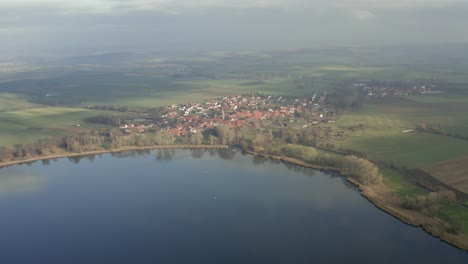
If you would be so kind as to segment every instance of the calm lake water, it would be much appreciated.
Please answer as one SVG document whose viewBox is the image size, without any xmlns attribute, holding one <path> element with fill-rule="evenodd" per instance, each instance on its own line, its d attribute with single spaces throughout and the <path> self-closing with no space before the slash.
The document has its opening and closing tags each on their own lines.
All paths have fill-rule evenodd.
<svg viewBox="0 0 468 264">
<path fill-rule="evenodd" d="M 419 229 L 404 224 L 378 209 L 362 197 L 357 190 L 336 174 L 321 172 L 261 159 L 231 151 L 165 151 L 128 152 L 29 164 L 0 169 L 0 263 L 61 263 L 283 263 L 468 263 L 468 254 L 442 242 Z"/>
</svg>

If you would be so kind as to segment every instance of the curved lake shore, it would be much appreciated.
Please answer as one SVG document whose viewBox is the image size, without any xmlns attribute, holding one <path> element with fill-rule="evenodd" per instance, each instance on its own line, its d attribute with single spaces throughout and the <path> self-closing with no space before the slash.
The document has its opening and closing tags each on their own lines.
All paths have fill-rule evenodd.
<svg viewBox="0 0 468 264">
<path fill-rule="evenodd" d="M 449 233 L 439 226 L 442 226 L 441 221 L 436 219 L 425 216 L 417 212 L 403 209 L 399 204 L 397 197 L 393 196 L 387 188 L 381 184 L 382 185 L 371 185 L 369 186 L 363 185 L 356 181 L 348 171 L 341 169 L 332 167 L 315 165 L 307 163 L 297 159 L 293 158 L 256 153 L 251 151 L 247 151 L 248 154 L 256 155 L 286 162 L 300 166 L 325 171 L 331 171 L 338 172 L 359 189 L 363 197 L 372 203 L 377 207 L 403 222 L 412 226 L 420 227 L 425 231 L 433 236 L 438 238 L 447 243 L 458 248 L 468 252 L 468 237 L 458 234 L 453 234 Z"/>
<path fill-rule="evenodd" d="M 301 166 L 302 167 L 315 169 L 325 171 L 334 171 L 339 173 L 345 177 L 351 183 L 359 188 L 361 195 L 371 202 L 379 208 L 402 221 L 410 225 L 422 227 L 428 233 L 452 245 L 464 250 L 468 250 L 468 241 L 465 236 L 450 234 L 439 228 L 440 222 L 435 219 L 427 217 L 415 212 L 402 209 L 396 203 L 395 198 L 383 185 L 377 188 L 374 186 L 363 186 L 353 179 L 348 172 L 340 169 L 329 167 L 312 165 L 293 158 L 274 156 L 248 152 L 250 154 L 257 155 Z M 85 156 L 97 154 L 120 152 L 132 150 L 176 149 L 228 149 L 228 146 L 222 145 L 217 145 L 213 146 L 205 145 L 196 146 L 190 145 L 173 145 L 169 146 L 132 147 L 109 150 L 101 150 L 78 153 L 65 153 L 33 158 L 34 159 L 21 160 L 1 163 L 0 167 L 10 166 L 16 164 L 27 163 L 47 159 L 53 159 L 69 157 Z"/>
</svg>

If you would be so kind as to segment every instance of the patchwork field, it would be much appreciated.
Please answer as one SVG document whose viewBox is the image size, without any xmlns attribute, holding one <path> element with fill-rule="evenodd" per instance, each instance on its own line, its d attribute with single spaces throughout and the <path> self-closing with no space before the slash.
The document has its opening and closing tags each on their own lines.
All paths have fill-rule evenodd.
<svg viewBox="0 0 468 264">
<path fill-rule="evenodd" d="M 84 109 L 57 107 L 44 107 L 42 108 L 34 108 L 25 110 L 0 113 L 0 146 L 12 145 L 26 143 L 31 143 L 43 138 L 53 136 L 63 136 L 76 133 L 95 128 L 99 128 L 102 126 L 83 123 L 82 119 L 104 113 L 110 114 L 107 112 Z"/>
<path fill-rule="evenodd" d="M 337 140 L 336 145 L 341 148 L 356 150 L 366 154 L 373 160 L 380 161 L 401 167 L 422 169 L 433 177 L 446 184 L 467 194 L 468 192 L 468 141 L 450 136 L 419 132 L 403 133 L 404 130 L 411 129 L 424 125 L 435 129 L 446 134 L 464 137 L 468 136 L 468 98 L 465 94 L 466 90 L 458 94 L 446 94 L 434 96 L 419 96 L 399 98 L 369 103 L 357 112 L 346 114 L 336 121 L 336 125 L 343 129 L 362 124 L 364 127 L 363 131 L 355 132 L 349 132 L 345 138 Z M 384 166 L 382 170 L 385 184 L 393 190 L 400 197 L 416 197 L 427 192 L 417 186 L 403 175 Z M 468 234 L 468 210 L 457 205 L 451 204 L 442 207 L 438 217 L 447 221 L 461 223 L 463 233 Z M 464 205 L 468 205 L 467 200 Z"/>
<path fill-rule="evenodd" d="M 436 164 L 423 167 L 423 170 L 430 174 L 439 180 L 467 194 L 468 194 L 468 156 L 463 157 Z"/>
<path fill-rule="evenodd" d="M 361 151 L 373 159 L 390 162 L 396 165 L 414 168 L 449 160 L 468 154 L 468 141 L 450 137 L 425 133 L 403 133 L 402 131 L 415 128 L 420 125 L 424 125 L 434 127 L 444 132 L 451 133 L 463 136 L 468 135 L 468 116 L 464 113 L 468 113 L 468 104 L 461 102 L 446 102 L 447 98 L 440 101 L 433 97 L 417 97 L 416 100 L 405 98 L 396 98 L 380 102 L 370 103 L 360 110 L 343 116 L 337 120 L 336 125 L 343 129 L 360 124 L 364 126 L 364 131 L 351 134 L 346 138 L 336 142 L 339 147 Z"/>
<path fill-rule="evenodd" d="M 415 168 L 451 159 L 468 154 L 468 141 L 441 136 L 428 134 L 416 133 L 410 133 L 406 134 L 402 133 L 382 132 L 364 132 L 363 134 L 354 136 L 345 141 L 339 142 L 339 146 L 346 149 L 351 149 L 366 153 L 372 160 L 382 161 L 409 168 Z"/>
<path fill-rule="evenodd" d="M 109 105 L 124 105 L 134 108 L 152 108 L 190 101 L 201 101 L 215 97 L 227 95 L 233 95 L 254 92 L 258 92 L 271 94 L 300 95 L 312 92 L 316 88 L 306 87 L 299 88 L 291 79 L 268 76 L 268 80 L 260 81 L 250 78 L 246 78 L 241 75 L 227 74 L 214 78 L 174 77 L 162 76 L 146 72 L 139 74 L 133 74 L 122 72 L 98 72 L 94 73 L 88 72 L 74 72 L 64 76 L 41 80 L 22 80 L 0 84 L 0 90 L 10 94 L 12 93 L 25 94 L 38 103 L 50 105 L 67 106 L 75 106 L 79 107 L 98 104 Z"/>
<path fill-rule="evenodd" d="M 468 96 L 452 96 L 448 97 L 444 96 L 419 96 L 417 97 L 402 97 L 390 98 L 380 102 L 372 102 L 368 104 L 362 109 L 357 112 L 347 115 L 340 119 L 340 123 L 346 125 L 352 124 L 358 122 L 368 125 L 371 129 L 384 130 L 400 131 L 401 128 L 414 128 L 419 125 L 424 125 L 438 129 L 442 131 L 468 137 L 468 115 L 465 114 L 468 112 Z"/>
<path fill-rule="evenodd" d="M 286 51 L 274 52 L 215 52 L 186 57 L 159 57 L 150 54 L 142 60 L 125 63 L 112 63 L 100 65 L 101 60 L 70 63 L 66 61 L 20 77 L 15 76 L 0 83 L 0 146 L 35 142 L 39 139 L 52 136 L 63 136 L 103 127 L 84 123 L 82 119 L 100 114 L 111 114 L 111 112 L 88 110 L 82 107 L 94 105 L 106 105 L 127 106 L 134 109 L 144 109 L 186 102 L 199 102 L 214 97 L 254 92 L 298 96 L 309 95 L 315 92 L 326 92 L 330 94 L 328 101 L 333 104 L 334 97 L 346 98 L 359 93 L 353 84 L 363 82 L 375 82 L 386 85 L 399 87 L 434 82 L 445 94 L 400 97 L 370 100 L 359 111 L 346 113 L 332 124 L 339 130 L 345 131 L 344 136 L 333 140 L 336 147 L 359 151 L 368 155 L 370 159 L 401 167 L 422 169 L 441 181 L 468 194 L 468 141 L 456 137 L 468 137 L 468 59 L 466 49 L 445 48 L 437 51 L 418 47 L 414 49 L 407 48 L 391 49 L 365 49 L 360 48 Z M 401 171 L 379 163 L 384 183 L 399 197 L 426 195 L 428 191 L 416 185 Z M 455 204 L 443 205 L 437 218 L 460 223 L 462 233 L 468 234 L 468 209 Z M 423 133 L 402 133 L 423 125 L 446 135 Z M 320 156 L 339 158 L 339 155 L 318 150 Z M 362 124 L 363 131 L 348 129 Z M 344 102 L 339 107 L 352 106 Z"/>
</svg>

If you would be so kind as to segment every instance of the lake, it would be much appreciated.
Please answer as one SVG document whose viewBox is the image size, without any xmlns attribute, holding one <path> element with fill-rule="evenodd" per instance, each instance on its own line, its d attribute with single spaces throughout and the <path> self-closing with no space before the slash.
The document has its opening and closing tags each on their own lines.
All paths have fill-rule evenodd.
<svg viewBox="0 0 468 264">
<path fill-rule="evenodd" d="M 361 196 L 358 190 L 337 174 L 312 170 L 226 150 L 156 150 L 152 151 L 133 151 L 76 158 L 67 158 L 13 166 L 0 169 L 0 263 L 139 263 L 371 263 L 468 263 L 468 253 L 459 250 L 425 233 L 422 229 L 409 226 L 380 210 Z"/>
</svg>

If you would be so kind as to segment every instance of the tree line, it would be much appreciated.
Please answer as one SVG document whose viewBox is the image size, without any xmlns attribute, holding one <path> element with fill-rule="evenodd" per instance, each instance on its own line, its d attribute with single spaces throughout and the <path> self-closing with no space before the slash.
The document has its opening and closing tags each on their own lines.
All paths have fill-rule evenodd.
<svg viewBox="0 0 468 264">
<path fill-rule="evenodd" d="M 436 192 L 431 192 L 427 194 L 415 196 L 410 196 L 406 195 L 405 197 L 401 199 L 401 206 L 406 209 L 416 211 L 433 218 L 437 218 L 440 214 L 442 206 L 447 205 L 456 201 L 456 196 L 453 191 L 447 190 L 443 190 Z M 460 232 L 463 228 L 463 220 L 457 217 L 458 216 L 449 215 L 444 217 L 445 228 L 447 232 L 456 234 Z"/>
<path fill-rule="evenodd" d="M 128 106 L 124 106 L 106 105 L 93 105 L 95 106 L 91 106 L 87 107 L 90 109 L 99 110 L 105 110 L 121 112 L 127 112 L 129 111 L 129 107 Z"/>
</svg>

